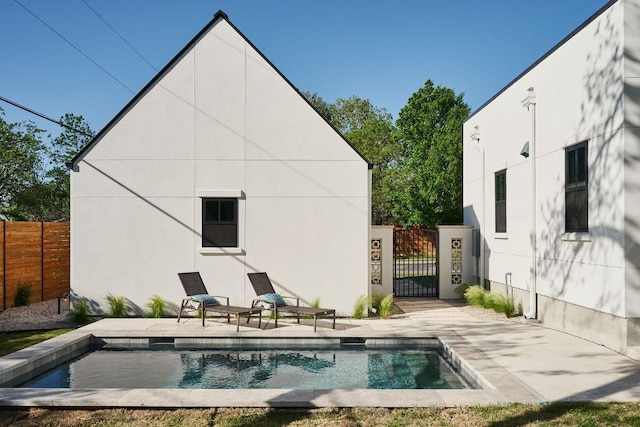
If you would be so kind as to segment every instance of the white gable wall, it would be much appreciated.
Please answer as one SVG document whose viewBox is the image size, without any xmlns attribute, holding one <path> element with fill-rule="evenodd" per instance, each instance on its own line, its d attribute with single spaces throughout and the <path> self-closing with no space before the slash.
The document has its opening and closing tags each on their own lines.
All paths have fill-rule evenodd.
<svg viewBox="0 0 640 427">
<path fill-rule="evenodd" d="M 141 308 L 155 293 L 176 304 L 185 296 L 176 273 L 183 271 L 200 271 L 211 294 L 230 296 L 231 304 L 248 305 L 255 296 L 245 273 L 266 270 L 280 292 L 301 297 L 307 303 L 319 297 L 322 306 L 335 307 L 343 314 L 349 314 L 356 299 L 368 291 L 369 209 L 370 194 L 368 165 L 306 102 L 231 25 L 221 19 L 78 161 L 78 171 L 72 174 L 72 292 L 93 302 L 98 310 L 106 308 L 106 294 L 123 295 Z M 239 249 L 225 255 L 225 250 L 201 250 L 201 195 L 229 193 L 242 194 L 239 204 Z"/>
</svg>

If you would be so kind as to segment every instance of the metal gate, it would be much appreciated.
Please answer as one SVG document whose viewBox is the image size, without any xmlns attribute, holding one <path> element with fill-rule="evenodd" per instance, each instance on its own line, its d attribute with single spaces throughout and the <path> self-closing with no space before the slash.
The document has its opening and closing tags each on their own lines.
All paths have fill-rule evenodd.
<svg viewBox="0 0 640 427">
<path fill-rule="evenodd" d="M 437 245 L 437 231 L 419 227 L 405 228 L 397 226 L 394 230 L 394 297 L 438 297 Z"/>
</svg>

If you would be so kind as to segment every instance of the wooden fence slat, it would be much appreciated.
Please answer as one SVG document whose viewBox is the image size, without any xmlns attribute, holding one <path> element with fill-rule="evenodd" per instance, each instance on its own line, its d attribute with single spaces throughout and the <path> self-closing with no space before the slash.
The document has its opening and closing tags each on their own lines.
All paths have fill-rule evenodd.
<svg viewBox="0 0 640 427">
<path fill-rule="evenodd" d="M 32 288 L 31 303 L 55 298 L 62 293 L 70 291 L 70 228 L 69 223 L 11 222 L 2 221 L 0 231 L 0 308 L 5 309 L 13 306 L 18 287 L 22 283 L 30 284 Z"/>
</svg>

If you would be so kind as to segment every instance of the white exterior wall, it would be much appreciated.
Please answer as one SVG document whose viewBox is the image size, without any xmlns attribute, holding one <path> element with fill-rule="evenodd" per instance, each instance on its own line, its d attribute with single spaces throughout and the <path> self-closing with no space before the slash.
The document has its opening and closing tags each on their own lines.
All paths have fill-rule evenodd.
<svg viewBox="0 0 640 427">
<path fill-rule="evenodd" d="M 199 270 L 210 293 L 229 296 L 231 304 L 249 306 L 255 295 L 245 273 L 266 270 L 279 292 L 299 296 L 305 304 L 318 297 L 322 306 L 336 308 L 340 314 L 349 314 L 357 297 L 368 293 L 370 202 L 369 165 L 338 135 L 243 37 L 224 19 L 218 21 L 77 162 L 77 171 L 72 174 L 72 292 L 89 300 L 94 311 L 106 309 L 106 294 L 123 295 L 141 309 L 154 294 L 177 305 L 185 295 L 176 273 Z M 239 249 L 201 249 L 201 196 L 224 194 L 241 194 L 239 205 Z"/>
<path fill-rule="evenodd" d="M 485 224 L 486 279 L 504 284 L 508 274 L 513 287 L 528 290 L 531 279 L 531 158 L 525 159 L 519 155 L 524 143 L 531 140 L 531 112 L 521 106 L 529 87 L 534 87 L 536 96 L 536 191 L 537 293 L 551 298 L 617 316 L 629 315 L 625 302 L 625 186 L 623 114 L 623 85 L 624 7 L 637 7 L 638 2 L 622 1 L 614 4 L 510 85 L 470 118 L 464 125 L 464 197 L 465 223 L 481 228 Z M 565 234 L 564 214 L 565 148 L 588 139 L 589 189 L 589 234 L 578 236 Z M 494 172 L 507 168 L 507 234 L 495 234 Z M 482 151 L 471 138 L 476 126 L 485 152 L 484 204 L 482 198 Z M 522 302 L 526 313 L 529 307 L 526 298 Z"/>
</svg>

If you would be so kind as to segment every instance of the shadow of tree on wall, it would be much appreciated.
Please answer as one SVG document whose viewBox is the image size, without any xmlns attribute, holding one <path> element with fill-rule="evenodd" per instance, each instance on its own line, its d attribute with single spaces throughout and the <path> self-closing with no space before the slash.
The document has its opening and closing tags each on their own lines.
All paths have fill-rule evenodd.
<svg viewBox="0 0 640 427">
<path fill-rule="evenodd" d="M 625 241 L 622 212 L 615 209 L 627 190 L 621 161 L 624 155 L 623 122 L 623 61 L 628 61 L 618 45 L 623 39 L 622 30 L 613 23 L 610 14 L 605 12 L 595 27 L 593 48 L 587 57 L 587 66 L 583 78 L 583 90 L 584 98 L 581 102 L 581 119 L 572 133 L 576 143 L 589 139 L 589 231 L 592 241 L 562 241 L 565 226 L 564 163 L 555 165 L 555 191 L 539 205 L 539 223 L 546 225 L 539 230 L 539 249 L 537 262 L 539 275 L 538 293 L 552 298 L 575 303 L 591 289 L 600 289 L 597 300 L 586 301 L 585 305 L 604 312 L 619 313 L 624 311 L 624 297 L 620 295 L 620 284 L 611 287 L 606 283 L 590 283 L 585 279 L 577 284 L 574 270 L 589 264 L 599 267 L 615 267 L 624 268 L 624 264 L 615 265 L 609 254 L 613 251 L 623 253 Z M 583 318 L 578 321 L 587 324 L 590 320 Z M 568 321 L 565 311 L 563 322 L 565 326 Z M 541 104 L 539 108 L 549 108 Z M 591 123 L 592 117 L 597 122 Z"/>
</svg>

